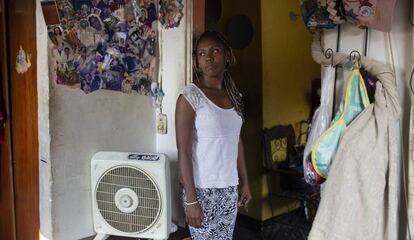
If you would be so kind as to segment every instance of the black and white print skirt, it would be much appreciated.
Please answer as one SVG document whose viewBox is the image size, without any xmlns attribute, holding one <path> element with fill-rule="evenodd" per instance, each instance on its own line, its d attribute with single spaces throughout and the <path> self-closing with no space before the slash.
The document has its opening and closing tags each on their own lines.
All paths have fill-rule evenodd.
<svg viewBox="0 0 414 240">
<path fill-rule="evenodd" d="M 203 212 L 202 228 L 189 227 L 192 240 L 231 240 L 232 238 L 236 219 L 238 206 L 238 193 L 237 186 L 232 186 L 227 188 L 196 188 L 196 192 L 199 203 L 200 202 Z M 183 190 L 183 201 L 186 201 L 186 196 Z"/>
</svg>

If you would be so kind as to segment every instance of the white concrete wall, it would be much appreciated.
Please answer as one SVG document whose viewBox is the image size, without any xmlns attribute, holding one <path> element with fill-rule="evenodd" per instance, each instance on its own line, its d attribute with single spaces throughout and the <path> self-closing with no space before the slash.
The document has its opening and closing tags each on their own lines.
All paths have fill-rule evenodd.
<svg viewBox="0 0 414 240">
<path fill-rule="evenodd" d="M 186 11 L 179 27 L 175 29 L 164 29 L 161 31 L 162 51 L 162 65 L 161 69 L 162 77 L 162 83 L 165 94 L 163 102 L 163 113 L 167 114 L 168 122 L 167 126 L 168 130 L 166 135 L 157 134 L 157 151 L 167 154 L 170 160 L 172 196 L 172 212 L 173 222 L 183 225 L 184 219 L 181 201 L 181 189 L 179 185 L 179 180 L 177 158 L 177 152 L 175 134 L 175 106 L 179 91 L 183 88 L 190 77 L 187 72 L 186 63 L 187 56 L 186 55 L 187 45 L 192 41 L 186 42 L 186 36 L 188 31 L 191 30 L 191 23 L 185 19 L 188 18 L 188 11 Z"/>
<path fill-rule="evenodd" d="M 411 93 L 409 90 L 408 84 L 413 63 L 413 31 L 408 22 L 409 8 L 409 1 L 397 1 L 394 17 L 393 25 L 391 33 L 391 42 L 396 74 L 397 85 L 399 92 L 401 105 L 403 109 L 403 113 L 401 121 L 402 129 L 402 137 L 401 142 L 403 150 L 401 157 L 404 161 L 405 165 L 400 165 L 401 170 L 407 167 L 409 122 L 411 102 Z M 388 34 L 373 30 L 369 31 L 367 56 L 369 57 L 392 65 L 391 50 L 388 40 Z M 345 24 L 341 28 L 340 52 L 350 53 L 352 50 L 356 50 L 363 54 L 364 48 L 365 30 L 364 30 Z M 325 32 L 324 42 L 325 44 L 325 49 L 329 48 L 336 49 L 337 30 L 330 30 Z M 407 218 L 407 211 L 404 198 L 404 191 L 401 192 L 400 220 L 401 234 L 405 234 L 405 225 Z M 340 68 L 339 72 L 338 86 L 339 94 L 337 94 L 337 104 L 341 99 L 342 96 L 341 92 L 344 82 L 344 76 L 347 77 L 347 73 L 343 74 L 344 73 Z M 400 236 L 402 240 L 405 237 Z"/>
<path fill-rule="evenodd" d="M 131 95 L 126 95 L 120 92 L 102 90 L 86 95 L 80 89 L 71 89 L 60 86 L 53 86 L 50 92 L 50 130 L 51 140 L 50 151 L 53 181 L 52 190 L 52 210 L 54 239 L 71 239 L 89 236 L 94 234 L 92 227 L 90 175 L 90 160 L 94 153 L 101 151 L 124 151 L 155 152 L 155 119 L 154 110 L 151 105 L 151 99 L 137 94 Z"/>
<path fill-rule="evenodd" d="M 38 87 L 39 109 L 39 139 L 40 157 L 42 161 L 40 165 L 40 201 L 41 233 L 45 238 L 62 240 L 69 239 L 78 239 L 94 235 L 91 208 L 90 171 L 90 160 L 95 152 L 104 150 L 111 151 L 133 151 L 156 152 L 155 110 L 152 106 L 151 98 L 136 93 L 129 95 L 120 92 L 101 90 L 85 95 L 81 90 L 63 86 L 57 86 L 48 75 L 48 43 L 46 27 L 39 6 L 37 12 Z"/>
<path fill-rule="evenodd" d="M 42 235 L 50 239 L 53 231 L 52 216 L 52 206 L 51 202 L 52 196 L 52 179 L 50 159 L 49 109 L 49 85 L 47 47 L 48 47 L 47 36 L 47 31 L 42 14 L 41 14 L 40 2 L 38 0 L 36 5 L 37 37 L 37 75 L 38 83 L 37 87 L 38 91 L 38 109 L 39 143 L 39 156 L 40 160 L 39 165 L 39 177 L 40 215 Z"/>
</svg>

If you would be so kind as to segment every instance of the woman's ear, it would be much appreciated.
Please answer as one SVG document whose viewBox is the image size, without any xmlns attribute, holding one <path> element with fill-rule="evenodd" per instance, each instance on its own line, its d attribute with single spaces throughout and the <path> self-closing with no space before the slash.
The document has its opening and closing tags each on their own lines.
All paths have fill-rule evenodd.
<svg viewBox="0 0 414 240">
<path fill-rule="evenodd" d="M 197 59 L 196 55 L 193 55 L 193 71 L 198 72 L 198 73 L 201 72 L 201 69 L 199 68 Z"/>
<path fill-rule="evenodd" d="M 225 58 L 225 66 L 226 68 L 230 67 L 230 59 L 231 59 L 230 55 L 228 51 L 226 51 Z"/>
</svg>

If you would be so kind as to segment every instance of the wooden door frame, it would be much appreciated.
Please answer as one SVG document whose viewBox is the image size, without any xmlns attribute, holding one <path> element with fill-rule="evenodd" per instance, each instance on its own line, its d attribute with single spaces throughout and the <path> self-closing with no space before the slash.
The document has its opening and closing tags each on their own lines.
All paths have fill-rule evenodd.
<svg viewBox="0 0 414 240">
<path fill-rule="evenodd" d="M 3 50 L 0 59 L 0 69 L 1 77 L 0 75 L 1 83 L 0 90 L 2 94 L 1 98 L 2 105 L 0 106 L 4 111 L 6 121 L 4 127 L 4 142 L 0 147 L 0 223 L 0 239 L 5 239 L 16 240 L 15 212 L 14 209 L 14 197 L 12 159 L 10 121 L 8 121 L 10 114 L 10 112 L 8 70 L 8 51 L 6 37 L 6 8 L 4 0 L 0 0 L 0 46 Z"/>
<path fill-rule="evenodd" d="M 26 0 L 0 0 L 3 7 L 2 22 L 2 32 L 1 41 L 3 49 L 1 59 L 1 63 L 3 91 L 3 96 L 7 120 L 5 126 L 5 143 L 1 145 L 0 174 L 1 186 L 0 193 L 0 238 L 16 240 L 39 239 L 39 228 L 40 224 L 39 213 L 39 160 L 38 151 L 37 98 L 36 29 L 36 1 Z M 16 59 L 21 45 L 27 54 L 32 54 L 31 67 L 23 74 L 18 74 L 16 70 Z M 3 211 L 8 215 L 3 217 Z"/>
</svg>

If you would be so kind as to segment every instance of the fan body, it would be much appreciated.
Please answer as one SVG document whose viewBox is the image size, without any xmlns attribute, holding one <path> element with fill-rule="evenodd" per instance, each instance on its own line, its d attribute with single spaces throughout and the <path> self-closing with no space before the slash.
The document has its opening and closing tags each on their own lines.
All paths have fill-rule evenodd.
<svg viewBox="0 0 414 240">
<path fill-rule="evenodd" d="M 98 152 L 93 157 L 91 163 L 92 204 L 93 212 L 94 228 L 97 233 L 95 240 L 104 239 L 111 235 L 141 238 L 158 239 L 167 239 L 170 233 L 171 215 L 171 203 L 169 162 L 164 154 L 141 153 L 109 152 Z"/>
</svg>

